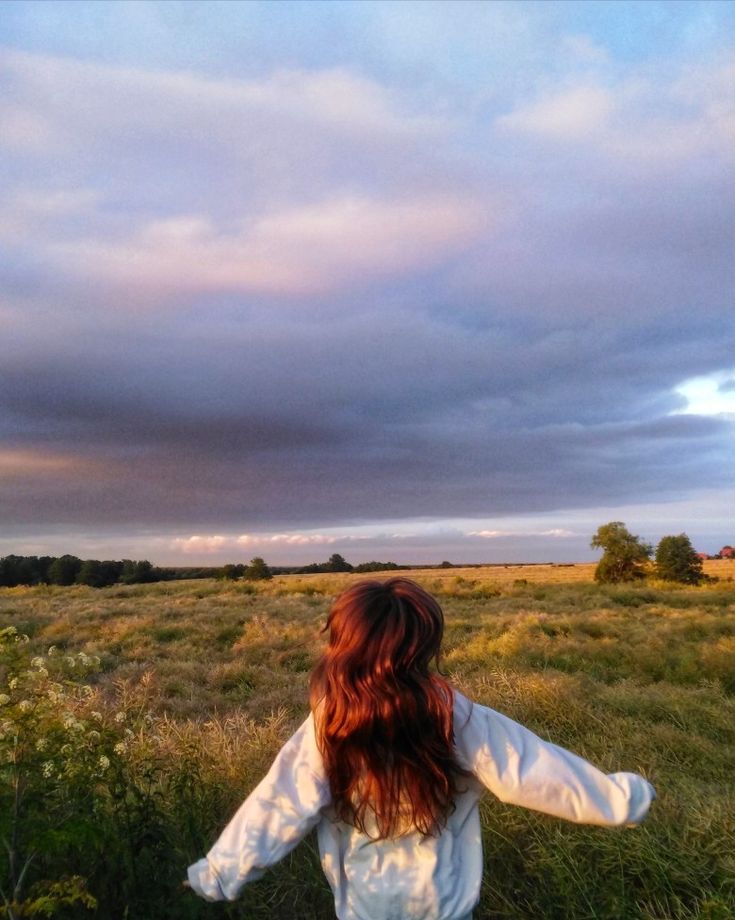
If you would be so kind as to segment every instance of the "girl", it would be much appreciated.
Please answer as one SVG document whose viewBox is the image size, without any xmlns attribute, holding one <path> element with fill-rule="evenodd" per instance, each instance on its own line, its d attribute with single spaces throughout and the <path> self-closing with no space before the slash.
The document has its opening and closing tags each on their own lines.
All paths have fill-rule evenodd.
<svg viewBox="0 0 735 920">
<path fill-rule="evenodd" d="M 576 755 L 543 740 L 518 723 L 461 695 L 438 672 L 444 618 L 436 599 L 406 577 L 386 580 L 356 582 L 338 597 L 328 617 L 329 645 L 310 678 L 311 714 L 281 750 L 265 778 L 246 799 L 205 858 L 188 867 L 188 885 L 206 900 L 235 900 L 245 884 L 260 877 L 316 826 L 322 865 L 334 895 L 338 920 L 468 920 L 480 896 L 482 856 L 478 801 L 485 788 L 504 802 L 531 808 L 575 822 L 603 825 L 637 825 L 644 819 L 656 792 L 643 776 L 623 772 L 606 775 Z"/>
</svg>

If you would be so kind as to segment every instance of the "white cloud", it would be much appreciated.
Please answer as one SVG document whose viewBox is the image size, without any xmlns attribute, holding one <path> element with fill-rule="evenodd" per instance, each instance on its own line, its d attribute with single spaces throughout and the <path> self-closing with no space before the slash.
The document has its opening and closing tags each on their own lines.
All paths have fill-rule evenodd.
<svg viewBox="0 0 735 920">
<path fill-rule="evenodd" d="M 595 86 L 577 86 L 549 95 L 536 102 L 521 107 L 497 119 L 497 124 L 501 129 L 538 135 L 566 141 L 578 141 L 596 135 L 607 126 L 615 108 L 615 100 L 611 91 Z"/>
<path fill-rule="evenodd" d="M 171 548 L 186 554 L 213 554 L 227 547 L 229 542 L 227 537 L 219 535 L 204 536 L 198 535 L 193 535 L 187 538 L 177 538 L 172 541 Z"/>
<path fill-rule="evenodd" d="M 579 536 L 575 532 L 562 528 L 550 528 L 552 529 L 538 531 L 518 530 L 491 530 L 487 529 L 476 531 L 469 531 L 465 535 L 469 537 L 480 537 L 485 539 L 543 537 L 562 538 L 569 538 Z"/>
<path fill-rule="evenodd" d="M 123 242 L 102 242 L 92 239 L 52 244 L 48 249 L 61 268 L 129 287 L 138 286 L 165 291 L 235 289 L 265 293 L 314 294 L 377 277 L 401 274 L 430 266 L 468 243 L 484 219 L 476 201 L 445 195 L 426 195 L 402 200 L 377 200 L 362 196 L 332 198 L 307 206 L 271 213 L 229 232 L 218 229 L 210 218 L 200 215 L 184 215 L 151 221 Z"/>
<path fill-rule="evenodd" d="M 254 535 L 244 534 L 237 537 L 235 543 L 240 546 L 287 545 L 301 546 L 306 545 L 330 545 L 342 538 L 320 534 L 280 533 L 269 535 Z"/>
</svg>

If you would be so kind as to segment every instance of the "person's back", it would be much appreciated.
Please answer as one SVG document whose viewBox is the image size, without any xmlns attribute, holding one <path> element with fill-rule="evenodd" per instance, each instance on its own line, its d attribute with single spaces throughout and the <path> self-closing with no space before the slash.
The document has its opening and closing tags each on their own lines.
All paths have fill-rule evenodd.
<svg viewBox="0 0 735 920">
<path fill-rule="evenodd" d="M 340 595 L 329 614 L 329 646 L 311 676 L 311 714 L 282 749 L 266 777 L 249 796 L 205 858 L 189 867 L 188 882 L 206 900 L 236 899 L 243 886 L 282 858 L 316 825 L 323 869 L 334 893 L 338 920 L 467 920 L 478 900 L 482 873 L 482 850 L 478 803 L 485 788 L 505 802 L 525 806 L 575 822 L 605 825 L 634 825 L 643 820 L 656 793 L 645 778 L 629 773 L 606 775 L 578 756 L 541 739 L 524 727 L 492 709 L 471 702 L 428 668 L 433 659 L 438 663 L 444 616 L 435 600 L 409 579 L 395 578 L 385 582 L 359 582 Z"/>
</svg>

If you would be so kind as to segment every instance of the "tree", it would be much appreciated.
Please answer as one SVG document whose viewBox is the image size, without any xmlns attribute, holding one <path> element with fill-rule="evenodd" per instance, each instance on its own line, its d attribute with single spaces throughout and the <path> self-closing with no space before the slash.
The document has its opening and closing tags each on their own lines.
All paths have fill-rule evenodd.
<svg viewBox="0 0 735 920">
<path fill-rule="evenodd" d="M 67 554 L 53 560 L 48 571 L 49 578 L 52 584 L 67 586 L 73 585 L 82 566 L 82 560 L 75 556 Z"/>
<path fill-rule="evenodd" d="M 244 572 L 244 578 L 251 580 L 267 580 L 273 577 L 269 568 L 262 557 L 253 557 Z"/>
<path fill-rule="evenodd" d="M 684 532 L 676 536 L 670 535 L 662 537 L 657 547 L 655 559 L 657 576 L 665 580 L 695 585 L 700 583 L 704 577 L 702 569 L 702 560 L 695 551 L 689 538 Z"/>
<path fill-rule="evenodd" d="M 602 549 L 603 553 L 595 571 L 595 580 L 604 583 L 613 583 L 637 580 L 645 575 L 644 566 L 654 551 L 650 544 L 642 542 L 640 538 L 631 534 L 622 522 L 614 521 L 600 526 L 591 541 L 591 547 Z"/>
<path fill-rule="evenodd" d="M 346 561 L 340 554 L 334 553 L 328 560 L 325 570 L 329 572 L 350 572 L 353 570 L 353 566 Z"/>
</svg>

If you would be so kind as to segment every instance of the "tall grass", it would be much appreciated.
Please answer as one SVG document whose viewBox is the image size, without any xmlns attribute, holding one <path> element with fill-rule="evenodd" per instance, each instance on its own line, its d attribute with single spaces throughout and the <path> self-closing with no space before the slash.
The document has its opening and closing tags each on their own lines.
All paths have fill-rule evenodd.
<svg viewBox="0 0 735 920">
<path fill-rule="evenodd" d="M 208 904 L 180 887 L 187 865 L 203 854 L 307 711 L 306 679 L 324 641 L 321 631 L 331 598 L 351 576 L 286 576 L 258 586 L 213 581 L 91 588 L 0 589 L 0 629 L 6 627 L 0 675 L 0 830 L 13 851 L 13 862 L 0 860 L 0 885 L 8 898 L 0 916 L 79 918 L 273 918 L 277 920 L 328 920 L 334 913 L 312 837 L 233 904 Z M 640 771 L 656 784 L 659 795 L 648 821 L 636 830 L 580 827 L 485 799 L 482 808 L 486 869 L 477 919 L 636 918 L 643 920 L 726 919 L 735 914 L 735 584 L 725 581 L 694 589 L 655 585 L 608 589 L 591 583 L 588 567 L 531 569 L 430 570 L 414 577 L 439 595 L 447 618 L 444 667 L 460 691 L 527 724 L 543 736 L 578 752 L 606 770 Z"/>
</svg>

